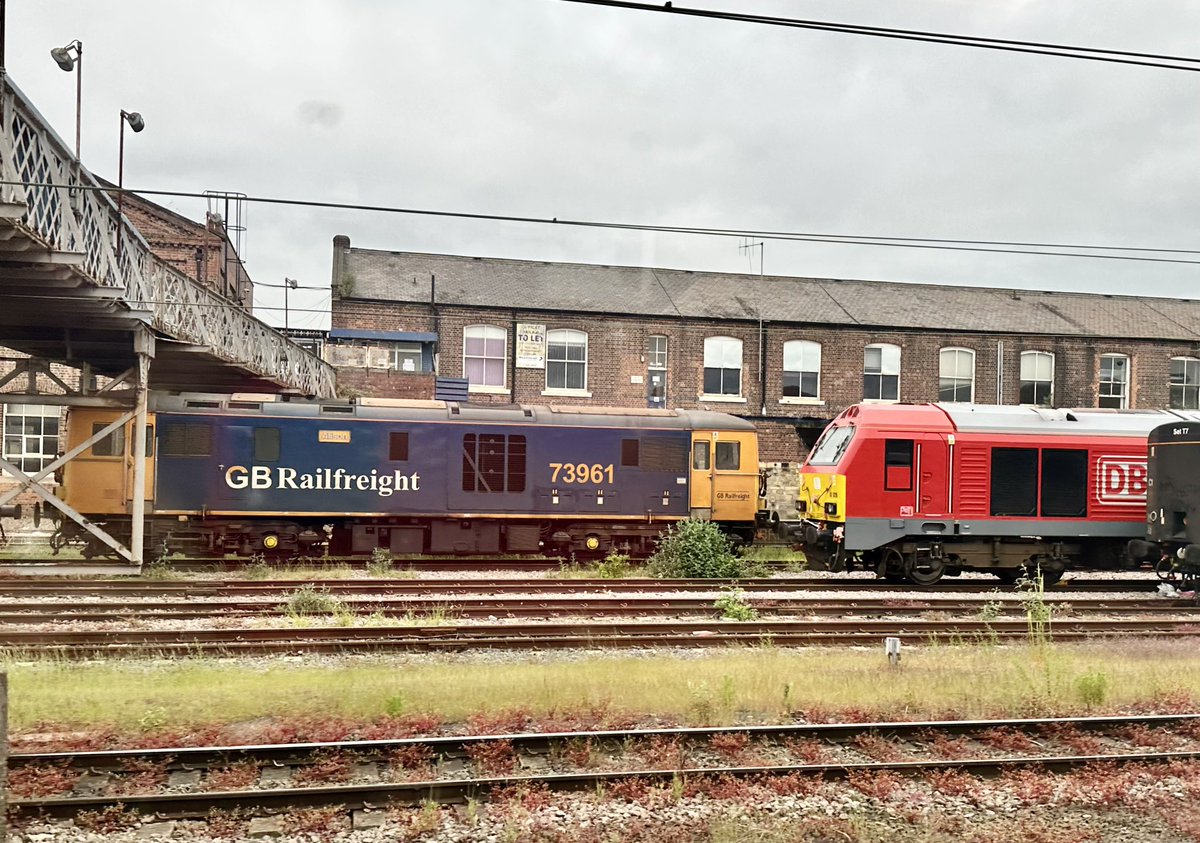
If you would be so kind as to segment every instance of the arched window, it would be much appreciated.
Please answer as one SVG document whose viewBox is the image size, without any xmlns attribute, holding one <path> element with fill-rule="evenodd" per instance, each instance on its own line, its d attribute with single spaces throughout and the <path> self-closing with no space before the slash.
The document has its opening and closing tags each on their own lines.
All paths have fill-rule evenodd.
<svg viewBox="0 0 1200 843">
<path fill-rule="evenodd" d="M 474 325 L 464 328 L 463 355 L 463 372 L 471 387 L 504 387 L 506 383 L 506 347 L 507 333 L 505 329 L 488 325 Z"/>
<path fill-rule="evenodd" d="M 1129 376 L 1130 372 L 1129 357 L 1123 354 L 1110 353 L 1101 355 L 1100 362 L 1098 407 L 1105 408 L 1124 409 L 1129 407 Z"/>
<path fill-rule="evenodd" d="M 1181 356 L 1171 358 L 1169 365 L 1169 387 L 1170 391 L 1169 404 L 1170 408 L 1195 410 L 1200 409 L 1200 358 Z"/>
<path fill-rule="evenodd" d="M 801 398 L 818 399 L 820 393 L 821 347 L 820 343 L 804 340 L 794 340 L 783 343 L 783 373 L 782 394 L 783 398 Z"/>
<path fill-rule="evenodd" d="M 940 378 L 939 383 L 939 402 L 973 402 L 975 382 L 975 351 L 963 348 L 944 348 L 940 350 L 939 361 Z"/>
<path fill-rule="evenodd" d="M 704 342 L 704 373 L 703 390 L 705 395 L 741 396 L 742 352 L 742 340 L 725 336 L 707 337 Z"/>
<path fill-rule="evenodd" d="M 864 358 L 864 400 L 899 401 L 899 383 L 901 350 L 898 346 L 890 344 L 872 344 L 865 347 Z"/>
<path fill-rule="evenodd" d="M 585 332 L 565 329 L 547 331 L 546 389 L 575 390 L 587 390 L 587 356 L 588 336 Z"/>
<path fill-rule="evenodd" d="M 1038 351 L 1024 351 L 1020 357 L 1020 374 L 1019 403 L 1040 406 L 1052 406 L 1054 398 L 1053 390 L 1055 361 L 1053 353 Z"/>
</svg>

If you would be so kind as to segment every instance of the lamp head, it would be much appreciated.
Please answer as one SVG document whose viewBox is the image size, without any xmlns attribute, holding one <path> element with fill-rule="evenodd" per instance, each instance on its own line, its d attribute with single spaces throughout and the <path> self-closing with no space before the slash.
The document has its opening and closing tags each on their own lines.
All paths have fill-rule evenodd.
<svg viewBox="0 0 1200 843">
<path fill-rule="evenodd" d="M 145 127 L 145 122 L 140 113 L 134 112 L 127 112 L 122 109 L 121 114 L 122 118 L 128 123 L 133 132 L 137 133 L 142 131 Z"/>
<path fill-rule="evenodd" d="M 50 55 L 62 70 L 68 72 L 72 71 L 81 57 L 82 44 L 77 40 L 64 46 L 51 49 Z"/>
</svg>

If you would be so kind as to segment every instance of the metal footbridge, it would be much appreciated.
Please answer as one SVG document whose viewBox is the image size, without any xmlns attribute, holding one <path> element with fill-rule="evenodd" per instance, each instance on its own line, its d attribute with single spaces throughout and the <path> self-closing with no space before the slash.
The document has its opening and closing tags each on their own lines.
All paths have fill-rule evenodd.
<svg viewBox="0 0 1200 843">
<path fill-rule="evenodd" d="M 87 171 L 10 78 L 0 68 L 0 345 L 20 353 L 0 368 L 0 401 L 8 403 L 108 406 L 124 409 L 120 424 L 133 423 L 133 469 L 136 476 L 145 461 L 146 390 L 289 392 L 326 398 L 335 395 L 334 369 L 225 297 L 160 260 L 100 182 Z M 0 495 L 1 506 L 27 488 L 104 540 L 119 555 L 135 564 L 141 564 L 144 503 L 137 494 L 128 505 L 135 529 L 128 549 L 70 509 L 42 484 L 74 451 L 31 478 L 2 458 L 0 468 L 20 481 L 19 488 Z M 52 362 L 79 369 L 79 379 L 63 378 Z M 131 488 L 142 488 L 141 477 L 135 477 Z"/>
</svg>

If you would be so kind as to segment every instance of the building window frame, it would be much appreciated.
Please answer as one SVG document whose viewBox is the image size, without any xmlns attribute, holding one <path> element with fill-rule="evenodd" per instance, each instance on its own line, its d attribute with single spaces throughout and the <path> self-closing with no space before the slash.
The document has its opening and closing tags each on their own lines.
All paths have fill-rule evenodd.
<svg viewBox="0 0 1200 843">
<path fill-rule="evenodd" d="M 1055 398 L 1054 385 L 1056 362 L 1054 353 L 1040 350 L 1027 350 L 1021 352 L 1019 366 L 1020 370 L 1018 403 L 1025 406 L 1036 406 L 1053 407 Z M 1048 375 L 1045 369 L 1042 364 L 1048 364 Z M 1044 401 L 1037 399 L 1044 394 Z M 1043 393 L 1040 387 L 1044 385 L 1045 389 Z"/>
<path fill-rule="evenodd" d="M 952 403 L 974 403 L 975 393 L 976 361 L 976 352 L 972 349 L 961 347 L 944 347 L 939 350 L 939 402 Z M 963 360 L 968 361 L 967 370 L 970 374 L 964 375 Z M 949 373 L 947 369 L 947 355 L 952 355 Z M 964 386 L 966 387 L 966 398 L 961 397 Z"/>
<path fill-rule="evenodd" d="M 30 404 L 6 404 L 3 411 L 3 457 L 26 474 L 36 474 L 57 458 L 60 446 L 62 408 L 52 405 Z"/>
<path fill-rule="evenodd" d="M 821 343 L 802 339 L 787 340 L 783 345 L 783 366 L 780 403 L 824 405 L 820 392 L 821 384 L 822 349 Z"/>
<path fill-rule="evenodd" d="M 727 335 L 716 335 L 704 338 L 702 394 L 699 400 L 706 401 L 746 402 L 743 393 L 743 340 Z"/>
<path fill-rule="evenodd" d="M 474 324 L 463 327 L 462 374 L 468 381 L 468 391 L 480 393 L 508 393 L 507 361 L 508 343 L 508 333 L 506 329 L 488 324 Z M 471 380 L 471 368 L 481 369 L 483 377 L 482 381 Z M 499 372 L 498 384 L 494 373 L 497 368 Z M 499 350 L 497 355 L 495 345 L 498 341 Z"/>
<path fill-rule="evenodd" d="M 863 380 L 863 403 L 898 403 L 900 399 L 900 379 L 902 360 L 902 350 L 898 345 L 887 343 L 872 343 L 864 347 Z"/>
<path fill-rule="evenodd" d="M 1200 410 L 1200 358 L 1186 355 L 1179 355 L 1170 358 L 1168 383 L 1169 391 L 1169 400 L 1168 405 L 1170 409 Z"/>
<path fill-rule="evenodd" d="M 549 395 L 591 397 L 591 393 L 587 390 L 588 379 L 588 351 L 589 337 L 587 332 L 571 329 L 553 329 L 546 332 L 547 351 L 546 356 L 546 387 L 542 394 Z M 580 384 L 575 387 L 572 383 Z"/>
<path fill-rule="evenodd" d="M 1100 356 L 1099 367 L 1097 406 L 1101 408 L 1126 409 L 1130 408 L 1130 386 L 1131 360 L 1129 355 L 1121 353 L 1105 353 Z"/>
</svg>

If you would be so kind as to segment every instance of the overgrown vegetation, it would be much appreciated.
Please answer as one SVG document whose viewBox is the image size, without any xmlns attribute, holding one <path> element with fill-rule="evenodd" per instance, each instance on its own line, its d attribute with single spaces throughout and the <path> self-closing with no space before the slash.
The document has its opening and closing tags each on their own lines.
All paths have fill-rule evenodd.
<svg viewBox="0 0 1200 843">
<path fill-rule="evenodd" d="M 370 561 L 367 564 L 367 570 L 370 575 L 376 577 L 386 577 L 392 574 L 394 563 L 394 559 L 388 550 L 377 547 L 372 550 Z"/>
<path fill-rule="evenodd" d="M 562 718 L 562 712 L 601 712 L 600 717 L 655 715 L 667 722 L 738 722 L 747 717 L 771 722 L 799 717 L 815 722 L 836 718 L 873 719 L 1063 715 L 1141 708 L 1162 711 L 1192 710 L 1200 685 L 1200 655 L 1191 639 L 1145 640 L 1037 647 L 918 646 L 906 651 L 903 671 L 891 670 L 878 650 L 739 648 L 705 651 L 687 659 L 649 654 L 613 654 L 531 663 L 489 663 L 467 658 L 448 663 L 406 663 L 400 671 L 392 658 L 357 657 L 314 664 L 274 662 L 269 670 L 247 670 L 241 662 L 198 659 L 155 664 L 134 660 L 91 663 L 11 661 L 2 665 L 10 674 L 10 716 L 13 730 L 28 729 L 50 715 L 64 732 L 72 726 L 108 726 L 128 735 L 145 735 L 210 723 L 345 718 L 370 722 L 388 713 L 461 723 L 478 714 L 523 710 L 528 716 Z"/>
<path fill-rule="evenodd" d="M 671 526 L 663 537 L 656 552 L 648 561 L 648 571 L 653 576 L 661 578 L 690 578 L 735 579 L 760 576 L 764 573 L 761 564 L 735 555 L 730 538 L 714 522 L 696 519 L 687 519 Z"/>
<path fill-rule="evenodd" d="M 320 587 L 310 583 L 306 583 L 295 590 L 289 595 L 283 608 L 286 614 L 293 617 L 305 617 L 315 615 L 327 615 L 334 614 L 342 605 L 341 601 L 331 595 L 325 587 Z"/>
<path fill-rule="evenodd" d="M 721 612 L 721 616 L 726 619 L 740 621 L 752 621 L 758 618 L 759 612 L 746 600 L 746 593 L 741 589 L 725 589 L 721 596 L 715 600 L 714 607 Z"/>
</svg>

